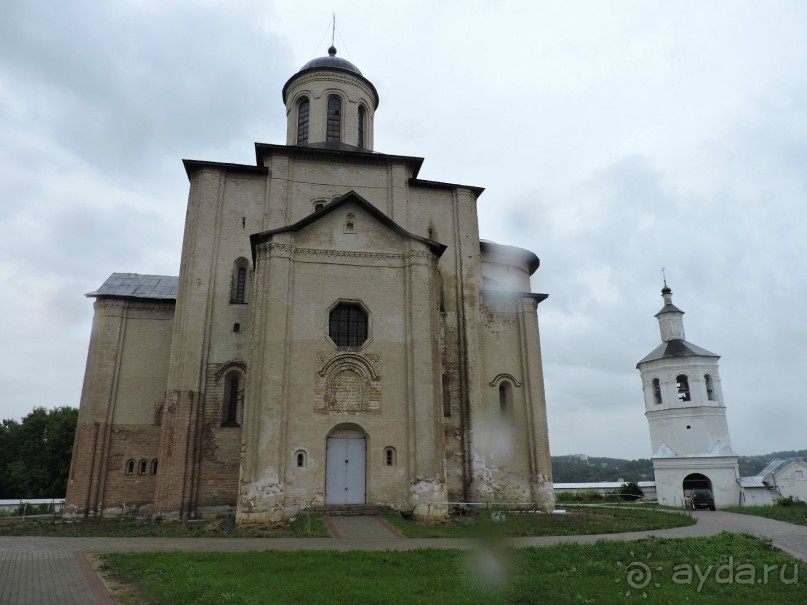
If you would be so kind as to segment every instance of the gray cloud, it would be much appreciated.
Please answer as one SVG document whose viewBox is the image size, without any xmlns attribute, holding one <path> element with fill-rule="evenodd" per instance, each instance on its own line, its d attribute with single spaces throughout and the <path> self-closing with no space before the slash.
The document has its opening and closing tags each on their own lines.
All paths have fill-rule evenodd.
<svg viewBox="0 0 807 605">
<path fill-rule="evenodd" d="M 282 77 L 288 56 L 287 44 L 258 29 L 259 22 L 244 10 L 222 10 L 214 5 L 166 5 L 158 10 L 153 6 L 81 1 L 69 4 L 13 2 L 0 24 L 0 66 L 7 82 L 11 81 L 17 94 L 31 101 L 16 109 L 26 128 L 75 154 L 98 169 L 118 174 L 118 178 L 143 178 L 137 171 L 160 155 L 176 158 L 188 152 L 215 153 L 228 139 L 256 136 L 261 130 L 279 132 L 270 122 L 265 100 L 276 101 L 280 93 L 268 85 Z"/>
<path fill-rule="evenodd" d="M 807 15 L 803 3 L 783 1 L 771 12 L 752 2 L 672 6 L 668 3 L 555 5 L 473 2 L 432 7 L 424 1 L 383 8 L 370 3 L 305 4 L 250 2 L 27 2 L 11 0 L 0 19 L 0 237 L 0 319 L 3 416 L 23 416 L 33 404 L 78 404 L 92 308 L 82 294 L 95 289 L 112 271 L 177 272 L 188 184 L 180 158 L 252 163 L 252 141 L 283 142 L 286 122 L 279 91 L 293 71 L 328 45 L 314 49 L 335 7 L 348 46 L 340 42 L 340 54 L 356 62 L 382 93 L 375 135 L 378 151 L 426 157 L 421 177 L 487 187 L 478 204 L 482 237 L 535 250 L 542 260 L 533 288 L 551 295 L 539 308 L 553 452 L 635 457 L 651 454 L 636 362 L 657 344 L 662 265 L 685 317 L 688 340 L 722 355 L 721 373 L 735 449 L 744 454 L 803 447 L 806 416 L 797 380 L 807 366 L 803 312 L 807 266 L 807 77 L 800 63 L 807 51 L 801 25 Z"/>
</svg>

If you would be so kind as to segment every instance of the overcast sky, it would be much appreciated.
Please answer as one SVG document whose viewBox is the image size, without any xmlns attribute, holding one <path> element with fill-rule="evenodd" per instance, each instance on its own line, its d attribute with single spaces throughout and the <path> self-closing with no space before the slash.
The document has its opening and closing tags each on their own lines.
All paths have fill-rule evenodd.
<svg viewBox="0 0 807 605">
<path fill-rule="evenodd" d="M 651 455 L 637 363 L 661 341 L 654 315 L 661 307 L 662 266 L 684 317 L 687 340 L 718 354 L 733 448 L 743 455 L 807 447 L 807 319 L 807 3 L 779 1 L 440 2 L 333 2 L 5 0 L 0 21 L 0 417 L 20 419 L 35 406 L 79 405 L 93 303 L 82 294 L 95 290 L 113 271 L 177 275 L 188 186 L 182 158 L 254 164 L 254 142 L 284 143 L 286 123 L 280 88 L 307 60 L 327 53 L 331 12 L 337 13 L 339 55 L 353 61 L 376 86 L 381 98 L 374 131 L 377 152 L 425 157 L 421 178 L 486 187 L 478 205 L 481 237 L 534 250 L 542 260 L 532 289 L 550 294 L 539 310 L 552 453 L 637 458 Z"/>
</svg>

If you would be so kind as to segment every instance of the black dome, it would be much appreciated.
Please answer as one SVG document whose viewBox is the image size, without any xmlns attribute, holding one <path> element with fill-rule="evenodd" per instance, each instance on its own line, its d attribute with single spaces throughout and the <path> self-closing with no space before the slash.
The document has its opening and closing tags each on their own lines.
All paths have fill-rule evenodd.
<svg viewBox="0 0 807 605">
<path fill-rule="evenodd" d="M 334 68 L 349 71 L 359 75 L 363 75 L 359 69 L 352 63 L 342 58 L 328 56 L 316 58 L 306 63 L 299 71 L 301 72 L 309 69 L 318 68 Z"/>
<path fill-rule="evenodd" d="M 299 71 L 300 72 L 315 68 L 333 68 L 349 71 L 359 75 L 363 75 L 361 71 L 351 62 L 336 56 L 337 50 L 333 45 L 328 50 L 329 56 L 316 58 L 306 63 Z"/>
<path fill-rule="evenodd" d="M 373 100 L 376 109 L 379 101 L 377 92 L 374 86 L 352 62 L 343 59 L 336 56 L 337 49 L 332 46 L 328 50 L 329 56 L 325 56 L 313 59 L 301 67 L 286 83 L 283 88 L 282 95 L 285 104 L 287 91 L 290 85 L 295 79 L 308 72 L 324 69 L 346 72 L 354 74 L 363 80 L 371 90 L 375 98 Z"/>
</svg>

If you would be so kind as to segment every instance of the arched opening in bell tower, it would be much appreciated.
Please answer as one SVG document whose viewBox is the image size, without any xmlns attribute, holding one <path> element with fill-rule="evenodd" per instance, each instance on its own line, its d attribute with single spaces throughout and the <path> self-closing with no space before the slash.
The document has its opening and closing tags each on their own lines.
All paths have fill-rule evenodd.
<svg viewBox="0 0 807 605">
<path fill-rule="evenodd" d="M 660 378 L 654 378 L 652 382 L 654 403 L 660 405 L 663 403 L 660 382 Z"/>
<path fill-rule="evenodd" d="M 688 378 L 686 375 L 682 374 L 676 377 L 678 398 L 679 401 L 691 401 L 691 396 Z"/>
<path fill-rule="evenodd" d="M 682 486 L 683 492 L 685 497 L 689 497 L 693 489 L 708 489 L 712 492 L 712 484 L 710 479 L 706 476 L 700 473 L 691 473 L 684 478 Z"/>
<path fill-rule="evenodd" d="M 715 394 L 714 383 L 711 374 L 705 374 L 704 377 L 707 395 L 707 400 L 712 401 L 716 400 Z"/>
</svg>

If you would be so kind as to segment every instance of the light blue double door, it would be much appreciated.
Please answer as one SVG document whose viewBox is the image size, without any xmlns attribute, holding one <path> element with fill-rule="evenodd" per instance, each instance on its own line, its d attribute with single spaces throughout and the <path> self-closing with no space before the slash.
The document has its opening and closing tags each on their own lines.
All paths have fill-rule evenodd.
<svg viewBox="0 0 807 605">
<path fill-rule="evenodd" d="M 365 438 L 329 438 L 327 442 L 326 455 L 326 504 L 365 504 L 365 488 L 366 442 Z"/>
</svg>

